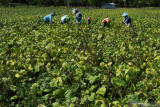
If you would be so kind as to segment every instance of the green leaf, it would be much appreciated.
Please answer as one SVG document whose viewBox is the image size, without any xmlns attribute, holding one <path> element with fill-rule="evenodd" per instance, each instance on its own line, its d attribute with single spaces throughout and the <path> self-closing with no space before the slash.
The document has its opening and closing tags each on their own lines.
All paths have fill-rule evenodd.
<svg viewBox="0 0 160 107">
<path fill-rule="evenodd" d="M 37 73 L 40 69 L 40 67 L 44 65 L 45 64 L 41 62 L 37 62 L 35 66 L 34 67 L 34 68 Z"/>
<path fill-rule="evenodd" d="M 72 103 L 68 106 L 71 107 L 75 107 L 75 104 Z"/>
<path fill-rule="evenodd" d="M 102 35 L 98 35 L 98 39 L 99 41 L 102 37 Z"/>
<path fill-rule="evenodd" d="M 13 103 L 9 104 L 9 107 L 15 106 L 15 102 L 11 102 Z"/>
<path fill-rule="evenodd" d="M 15 77 L 20 78 L 21 78 L 21 75 L 17 73 L 16 75 L 15 73 Z"/>
<path fill-rule="evenodd" d="M 132 107 L 138 107 L 137 104 L 133 104 Z"/>
<path fill-rule="evenodd" d="M 76 74 L 80 79 L 83 74 L 83 70 L 79 68 L 77 68 L 76 70 Z"/>
<path fill-rule="evenodd" d="M 28 68 L 31 72 L 33 69 L 31 65 L 31 63 Z"/>
<path fill-rule="evenodd" d="M 54 79 L 53 78 L 49 84 L 50 84 L 50 87 L 54 87 L 55 85 L 56 80 Z"/>
<path fill-rule="evenodd" d="M 11 100 L 14 100 L 18 98 L 18 96 L 16 95 L 14 96 L 13 97 L 12 95 Z"/>
<path fill-rule="evenodd" d="M 48 107 L 42 104 L 39 104 L 38 107 Z"/>
<path fill-rule="evenodd" d="M 93 76 L 92 78 L 92 75 L 89 79 L 89 82 L 92 84 L 97 81 L 99 80 L 99 76 Z"/>
<path fill-rule="evenodd" d="M 118 70 L 117 68 L 116 75 L 116 76 L 120 76 L 122 69 L 123 68 L 119 68 Z"/>
<path fill-rule="evenodd" d="M 16 91 L 17 89 L 17 87 L 13 85 L 10 85 L 10 88 L 12 91 Z"/>
<path fill-rule="evenodd" d="M 95 93 L 91 93 L 91 96 L 89 97 L 88 98 L 89 101 L 94 101 Z"/>
<path fill-rule="evenodd" d="M 105 103 L 103 103 L 102 102 L 101 107 L 107 107 Z"/>
<path fill-rule="evenodd" d="M 50 89 L 44 89 L 44 92 L 50 92 L 52 90 Z"/>
<path fill-rule="evenodd" d="M 79 104 L 85 104 L 83 103 L 87 102 L 87 97 L 88 99 L 89 95 L 85 95 L 82 99 L 81 97 L 81 103 Z"/>
<path fill-rule="evenodd" d="M 119 103 L 119 101 L 114 101 L 112 102 L 114 105 L 118 105 Z"/>
<path fill-rule="evenodd" d="M 39 85 L 38 83 L 33 83 L 31 87 L 29 88 L 32 90 L 36 89 Z"/>
<path fill-rule="evenodd" d="M 103 63 L 102 61 L 100 64 L 101 67 L 104 67 L 105 65 L 104 61 Z"/>
<path fill-rule="evenodd" d="M 75 102 L 78 98 L 77 97 L 73 97 L 71 100 L 71 102 Z"/>
<path fill-rule="evenodd" d="M 106 89 L 104 85 L 101 87 L 100 87 L 96 93 L 97 94 L 99 94 L 104 96 L 106 92 Z"/>
<path fill-rule="evenodd" d="M 92 85 L 89 90 L 92 91 L 98 86 L 96 85 Z"/>
<path fill-rule="evenodd" d="M 3 97 L 0 93 L 0 102 L 3 98 Z"/>
<path fill-rule="evenodd" d="M 128 107 L 128 104 L 125 104 L 124 107 Z"/>
<path fill-rule="evenodd" d="M 37 92 L 41 97 L 43 93 L 43 91 L 37 91 Z"/>
<path fill-rule="evenodd" d="M 39 67 L 41 66 L 37 65 L 34 67 L 34 68 L 37 73 L 39 71 Z"/>
<path fill-rule="evenodd" d="M 61 94 L 61 89 L 56 89 L 58 90 L 53 91 L 53 95 L 56 96 L 62 95 Z"/>
<path fill-rule="evenodd" d="M 99 100 L 95 100 L 95 106 L 98 104 Z"/>
<path fill-rule="evenodd" d="M 57 79 L 56 77 L 56 86 L 62 86 L 63 84 L 63 82 L 62 77 L 58 77 Z"/>
<path fill-rule="evenodd" d="M 49 98 L 49 94 L 47 94 L 41 97 L 45 100 L 48 100 Z"/>
<path fill-rule="evenodd" d="M 57 102 L 51 104 L 53 105 L 51 106 L 56 107 L 60 107 L 60 104 Z"/>
<path fill-rule="evenodd" d="M 9 81 L 8 80 L 8 78 L 4 77 L 1 79 L 5 82 Z"/>
<path fill-rule="evenodd" d="M 112 64 L 112 62 L 110 62 L 106 65 L 111 66 Z"/>
</svg>

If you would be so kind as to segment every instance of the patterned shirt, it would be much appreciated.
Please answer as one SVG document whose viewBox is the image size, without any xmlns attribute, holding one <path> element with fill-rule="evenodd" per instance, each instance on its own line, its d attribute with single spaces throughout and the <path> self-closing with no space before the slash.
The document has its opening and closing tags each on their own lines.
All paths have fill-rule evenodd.
<svg viewBox="0 0 160 107">
<path fill-rule="evenodd" d="M 126 24 L 131 23 L 131 20 L 129 16 L 126 16 L 123 21 L 123 23 L 128 23 Z"/>
<path fill-rule="evenodd" d="M 82 15 L 79 11 L 76 15 L 76 18 L 81 19 L 82 19 Z"/>
</svg>

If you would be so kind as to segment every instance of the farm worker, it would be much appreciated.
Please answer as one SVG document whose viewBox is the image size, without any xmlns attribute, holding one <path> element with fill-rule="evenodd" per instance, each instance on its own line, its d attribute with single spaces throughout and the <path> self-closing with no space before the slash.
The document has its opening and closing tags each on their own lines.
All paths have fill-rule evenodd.
<svg viewBox="0 0 160 107">
<path fill-rule="evenodd" d="M 123 20 L 122 24 L 126 24 L 125 23 L 127 24 L 124 26 L 129 27 L 131 26 L 131 19 L 128 15 L 128 13 L 123 13 L 122 17 L 123 16 L 124 16 L 124 20 Z"/>
<path fill-rule="evenodd" d="M 89 17 L 87 19 L 87 24 L 89 25 L 91 23 L 91 19 L 93 18 Z"/>
<path fill-rule="evenodd" d="M 81 24 L 82 16 L 82 15 L 77 8 L 75 9 L 73 9 L 73 13 L 76 14 L 76 22 L 77 24 Z"/>
<path fill-rule="evenodd" d="M 53 16 L 57 16 L 56 15 L 54 12 L 44 17 L 43 19 L 45 23 L 49 23 L 50 20 L 52 24 L 53 23 L 54 23 L 52 19 Z"/>
<path fill-rule="evenodd" d="M 70 17 L 67 15 L 63 15 L 65 16 L 61 17 L 61 23 L 64 24 L 69 22 L 70 21 Z"/>
<path fill-rule="evenodd" d="M 79 10 L 76 8 L 72 8 L 72 13 L 75 14 L 77 13 L 75 12 Z"/>
<path fill-rule="evenodd" d="M 110 19 L 109 18 L 105 18 L 102 22 L 104 27 L 106 26 L 109 27 L 110 25 Z"/>
</svg>

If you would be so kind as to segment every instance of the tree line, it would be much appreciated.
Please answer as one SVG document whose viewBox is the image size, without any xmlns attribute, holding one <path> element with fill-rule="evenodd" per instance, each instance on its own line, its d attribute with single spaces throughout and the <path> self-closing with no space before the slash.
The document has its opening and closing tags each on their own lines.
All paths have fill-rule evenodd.
<svg viewBox="0 0 160 107">
<path fill-rule="evenodd" d="M 145 6 L 143 7 L 148 6 L 160 6 L 160 1 L 158 0 L 0 0 L 0 3 L 5 6 L 11 6 L 9 5 L 14 3 L 25 4 L 30 5 L 47 6 L 85 6 L 98 7 L 102 7 L 100 6 L 104 3 L 117 3 L 115 4 L 119 7 L 140 7 Z"/>
</svg>

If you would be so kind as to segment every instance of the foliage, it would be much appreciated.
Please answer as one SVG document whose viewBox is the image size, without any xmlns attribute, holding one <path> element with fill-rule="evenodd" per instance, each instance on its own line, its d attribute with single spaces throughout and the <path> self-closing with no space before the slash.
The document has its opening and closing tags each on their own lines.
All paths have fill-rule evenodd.
<svg viewBox="0 0 160 107">
<path fill-rule="evenodd" d="M 91 6 L 102 7 L 100 6 L 104 3 L 116 3 L 116 6 L 121 7 L 136 7 L 151 6 L 158 6 L 156 7 L 160 6 L 160 2 L 159 0 L 0 0 L 0 4 L 1 3 L 5 2 L 5 5 L 7 1 L 10 1 L 10 3 L 13 1 L 13 3 L 23 3 L 31 5 L 44 6 L 44 5 L 47 6 L 68 6 L 72 7 L 77 6 Z"/>
<path fill-rule="evenodd" d="M 5 6 L 10 6 L 10 3 L 12 3 L 12 0 L 0 0 L 0 3 Z"/>
<path fill-rule="evenodd" d="M 160 35 L 160 13 L 159 9 L 126 9 L 128 10 L 120 9 L 109 10 L 99 9 L 80 9 L 80 11 L 83 15 L 82 24 L 78 26 L 75 22 L 75 15 L 71 14 L 72 11 L 68 9 L 40 8 L 0 8 L 0 20 L 0 79 L 1 77 L 0 86 L 0 101 L 0 105 L 7 106 L 23 106 L 27 105 L 32 107 L 41 106 L 54 107 L 67 106 L 71 107 L 78 106 L 94 106 L 98 107 L 113 106 L 127 106 L 128 102 L 141 101 L 160 101 L 160 40 L 158 36 Z M 128 28 L 120 24 L 123 19 L 122 15 L 124 11 L 129 13 L 132 20 L 132 27 Z M 53 19 L 55 23 L 53 24 L 46 24 L 42 21 L 42 17 L 54 11 L 58 14 Z M 64 25 L 60 24 L 60 19 L 64 14 L 68 14 L 72 20 L 67 24 Z M 102 21 L 106 16 L 111 19 L 111 24 L 110 28 L 102 27 Z M 92 17 L 92 25 L 86 25 L 87 17 Z"/>
</svg>

